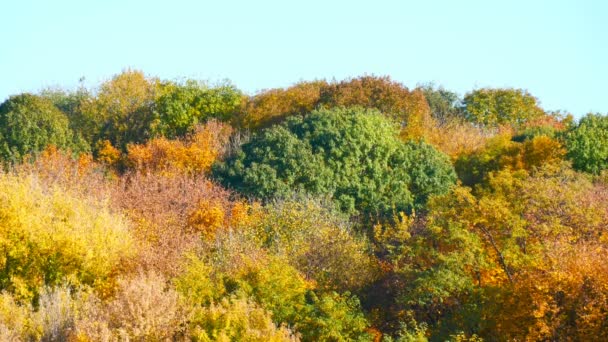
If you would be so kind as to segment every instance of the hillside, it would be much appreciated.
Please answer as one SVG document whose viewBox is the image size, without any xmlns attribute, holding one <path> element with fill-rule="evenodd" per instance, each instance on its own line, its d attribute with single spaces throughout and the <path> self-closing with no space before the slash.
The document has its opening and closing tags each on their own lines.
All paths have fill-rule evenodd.
<svg viewBox="0 0 608 342">
<path fill-rule="evenodd" d="M 388 77 L 364 76 L 338 81 L 302 81 L 286 88 L 264 90 L 251 96 L 229 82 L 214 84 L 193 80 L 173 81 L 148 76 L 139 71 L 125 70 L 92 89 L 52 89 L 10 96 L 0 107 L 0 341 L 167 341 L 607 341 L 608 333 L 608 116 L 594 113 L 576 119 L 567 113 L 545 111 L 537 98 L 524 89 L 480 88 L 461 95 L 431 84 L 410 89 Z"/>
</svg>

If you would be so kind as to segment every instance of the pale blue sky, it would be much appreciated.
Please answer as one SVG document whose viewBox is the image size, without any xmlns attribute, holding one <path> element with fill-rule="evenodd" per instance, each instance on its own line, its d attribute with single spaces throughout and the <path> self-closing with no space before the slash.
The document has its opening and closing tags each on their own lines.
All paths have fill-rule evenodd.
<svg viewBox="0 0 608 342">
<path fill-rule="evenodd" d="M 547 1 L 448 1 L 318 1 L 148 1 L 139 0 L 65 1 L 4 0 L 0 6 L 0 101 L 15 93 L 38 90 L 47 86 L 75 87 L 80 77 L 85 76 L 87 85 L 93 86 L 128 67 L 142 70 L 147 74 L 169 79 L 188 77 L 216 81 L 227 78 L 248 94 L 266 88 L 287 86 L 300 80 L 343 78 L 365 74 L 388 75 L 410 87 L 423 82 L 433 81 L 461 94 L 477 87 L 515 87 L 527 89 L 541 100 L 543 107 L 550 110 L 565 109 L 579 116 L 589 111 L 608 113 L 608 1 L 597 0 Z"/>
</svg>

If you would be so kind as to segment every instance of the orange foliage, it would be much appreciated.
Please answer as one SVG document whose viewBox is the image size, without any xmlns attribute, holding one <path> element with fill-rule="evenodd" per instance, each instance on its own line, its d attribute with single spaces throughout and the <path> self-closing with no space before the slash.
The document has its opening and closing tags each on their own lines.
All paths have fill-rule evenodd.
<svg viewBox="0 0 608 342">
<path fill-rule="evenodd" d="M 424 135 L 425 131 L 432 127 L 434 121 L 431 116 L 430 108 L 422 91 L 418 90 L 411 91 L 400 83 L 393 81 L 388 77 L 365 76 L 331 84 L 322 90 L 321 99 L 322 104 L 329 106 L 361 106 L 367 108 L 376 108 L 402 125 L 403 129 L 402 135 L 406 138 L 418 138 Z"/>
<path fill-rule="evenodd" d="M 162 172 L 166 174 L 173 174 L 175 171 L 196 174 L 208 172 L 214 162 L 221 153 L 232 131 L 230 126 L 217 122 L 211 121 L 203 126 L 199 127 L 196 132 L 185 140 L 169 140 L 163 137 L 153 139 L 143 145 L 129 145 L 127 158 L 129 164 L 136 170 L 142 172 Z"/>
<path fill-rule="evenodd" d="M 204 238 L 208 240 L 212 240 L 216 237 L 216 233 L 221 230 L 226 230 L 230 228 L 244 227 L 248 226 L 261 219 L 261 206 L 257 203 L 251 205 L 243 201 L 231 202 L 227 207 L 226 203 L 222 203 L 216 199 L 203 199 L 199 201 L 198 206 L 188 215 L 188 225 L 198 231 L 202 233 Z"/>
<path fill-rule="evenodd" d="M 363 76 L 339 82 L 329 83 L 325 81 L 302 82 L 285 89 L 273 89 L 265 91 L 251 98 L 246 105 L 242 114 L 237 123 L 242 127 L 255 129 L 264 128 L 284 120 L 291 115 L 304 115 L 319 107 L 343 107 L 358 106 L 377 109 L 401 124 L 404 129 L 402 133 L 403 137 L 408 139 L 422 137 L 434 124 L 427 101 L 422 91 L 418 90 L 411 91 L 400 83 L 393 81 L 388 77 Z"/>
<path fill-rule="evenodd" d="M 467 122 L 460 122 L 455 120 L 442 124 L 438 124 L 430 127 L 424 134 L 424 138 L 431 144 L 454 159 L 461 155 L 474 153 L 483 147 L 487 142 L 491 138 L 497 134 L 496 130 L 479 127 Z"/>
<path fill-rule="evenodd" d="M 250 98 L 245 107 L 244 114 L 240 119 L 239 125 L 248 128 L 261 128 L 270 126 L 285 119 L 288 115 L 305 114 L 310 112 L 318 106 L 321 94 L 321 89 L 327 86 L 326 81 L 314 81 L 312 82 L 302 82 L 285 89 L 270 89 Z"/>
<path fill-rule="evenodd" d="M 121 152 L 116 148 L 112 144 L 109 140 L 103 140 L 98 142 L 97 147 L 97 160 L 100 162 L 109 166 L 115 166 L 120 161 L 121 157 Z"/>
</svg>

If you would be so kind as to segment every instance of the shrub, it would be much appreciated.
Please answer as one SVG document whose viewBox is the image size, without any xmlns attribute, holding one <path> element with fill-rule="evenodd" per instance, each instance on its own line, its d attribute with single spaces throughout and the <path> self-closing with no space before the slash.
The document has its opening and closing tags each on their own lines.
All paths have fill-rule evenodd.
<svg viewBox="0 0 608 342">
<path fill-rule="evenodd" d="M 286 258 L 286 260 L 320 288 L 327 290 L 346 291 L 355 291 L 369 284 L 374 280 L 376 273 L 376 266 L 367 242 L 364 237 L 356 236 L 353 228 L 343 216 L 330 209 L 326 209 L 318 200 L 305 199 L 279 201 L 265 208 L 263 217 L 252 228 L 262 240 L 262 245 L 270 250 L 274 254 Z"/>
<path fill-rule="evenodd" d="M 195 341 L 239 341 L 262 342 L 297 341 L 299 340 L 293 332 L 284 326 L 278 327 L 273 323 L 271 313 L 265 310 L 255 303 L 243 298 L 233 297 L 222 298 L 217 304 L 212 304 L 208 307 L 200 308 L 193 316 L 191 323 L 192 327 L 191 336 Z"/>
<path fill-rule="evenodd" d="M 72 195 L 57 187 L 44 189 L 35 177 L 1 174 L 0 179 L 0 186 L 3 190 L 0 194 L 0 248 L 3 252 L 0 258 L 0 289 L 16 294 L 17 298 L 30 299 L 35 296 L 38 288 L 43 285 L 54 286 L 66 281 L 101 286 L 119 266 L 121 261 L 132 253 L 132 241 L 127 224 L 123 218 L 114 214 L 108 209 L 107 204 Z"/>
</svg>

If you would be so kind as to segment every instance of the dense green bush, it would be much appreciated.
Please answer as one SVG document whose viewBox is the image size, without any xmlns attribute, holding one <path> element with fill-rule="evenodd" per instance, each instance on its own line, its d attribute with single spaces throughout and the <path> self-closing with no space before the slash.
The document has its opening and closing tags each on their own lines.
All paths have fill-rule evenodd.
<svg viewBox="0 0 608 342">
<path fill-rule="evenodd" d="M 589 114 L 582 118 L 579 123 L 566 133 L 566 139 L 567 156 L 572 160 L 574 168 L 583 171 L 598 174 L 603 170 L 608 168 L 608 116 L 604 116 L 597 114 Z"/>
<path fill-rule="evenodd" d="M 0 159 L 12 162 L 21 160 L 25 155 L 41 151 L 51 144 L 61 148 L 67 148 L 74 147 L 74 141 L 73 134 L 69 127 L 68 119 L 49 99 L 27 93 L 11 97 L 0 105 Z"/>
<path fill-rule="evenodd" d="M 422 141 L 405 143 L 398 139 L 398 131 L 394 124 L 377 111 L 358 108 L 336 108 L 329 110 L 318 110 L 304 117 L 292 117 L 285 123 L 266 130 L 257 135 L 239 151 L 225 162 L 214 166 L 214 175 L 225 184 L 247 195 L 265 199 L 285 196 L 299 191 L 317 195 L 327 195 L 334 199 L 342 210 L 349 213 L 360 213 L 372 216 L 391 216 L 394 211 L 409 211 L 423 207 L 429 195 L 446 192 L 455 180 L 455 174 L 447 157 Z"/>
</svg>

